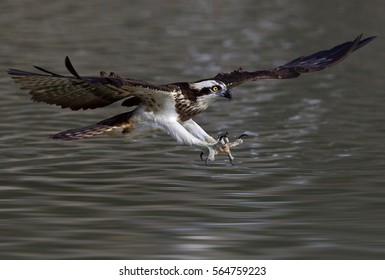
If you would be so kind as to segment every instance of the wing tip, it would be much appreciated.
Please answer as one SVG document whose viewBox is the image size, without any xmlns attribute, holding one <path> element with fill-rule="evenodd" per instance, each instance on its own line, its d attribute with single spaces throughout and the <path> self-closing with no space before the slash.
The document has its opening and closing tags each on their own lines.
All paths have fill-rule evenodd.
<svg viewBox="0 0 385 280">
<path fill-rule="evenodd" d="M 355 40 L 355 41 L 357 40 L 358 42 L 356 48 L 355 47 L 354 51 L 364 46 L 377 38 L 379 36 L 370 36 L 363 39 L 362 40 L 363 34 L 362 32 Z"/>
<path fill-rule="evenodd" d="M 21 70 L 11 68 L 7 70 L 6 69 L 6 73 L 12 76 L 19 76 L 28 74 L 29 72 Z"/>
</svg>

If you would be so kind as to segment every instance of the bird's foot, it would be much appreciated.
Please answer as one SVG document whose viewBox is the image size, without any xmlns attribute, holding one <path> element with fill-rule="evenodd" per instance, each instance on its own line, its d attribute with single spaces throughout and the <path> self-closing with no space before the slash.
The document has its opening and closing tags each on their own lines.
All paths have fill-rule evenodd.
<svg viewBox="0 0 385 280">
<path fill-rule="evenodd" d="M 227 154 L 231 164 L 234 166 L 234 157 L 231 153 L 231 148 L 239 145 L 243 143 L 243 138 L 247 137 L 248 135 L 247 134 L 243 134 L 238 137 L 234 142 L 230 142 L 227 131 L 223 133 L 220 133 L 217 138 L 217 142 L 213 144 L 208 146 L 208 149 L 209 153 L 206 159 L 204 159 L 204 152 L 201 152 L 200 157 L 204 162 L 205 160 L 205 164 L 208 165 L 208 161 L 213 161 L 215 160 L 215 156 L 219 153 L 223 153 Z"/>
</svg>

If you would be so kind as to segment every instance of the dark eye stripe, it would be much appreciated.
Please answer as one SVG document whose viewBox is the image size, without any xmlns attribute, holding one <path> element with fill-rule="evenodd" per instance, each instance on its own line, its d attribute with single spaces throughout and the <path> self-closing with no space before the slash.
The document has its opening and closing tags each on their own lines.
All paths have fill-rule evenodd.
<svg viewBox="0 0 385 280">
<path fill-rule="evenodd" d="M 206 95 L 211 93 L 211 89 L 206 87 L 206 88 L 201 89 L 200 91 L 201 95 Z"/>
<path fill-rule="evenodd" d="M 222 86 L 218 85 L 213 85 L 211 86 L 202 88 L 198 91 L 199 90 L 194 90 L 195 92 L 195 96 L 199 96 L 206 95 L 218 92 L 222 90 L 223 89 Z"/>
</svg>

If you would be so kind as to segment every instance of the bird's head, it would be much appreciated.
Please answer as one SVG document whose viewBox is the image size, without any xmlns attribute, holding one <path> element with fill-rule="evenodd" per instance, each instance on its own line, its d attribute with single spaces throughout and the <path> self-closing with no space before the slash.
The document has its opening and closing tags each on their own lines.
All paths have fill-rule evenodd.
<svg viewBox="0 0 385 280">
<path fill-rule="evenodd" d="M 179 120 L 185 121 L 191 118 L 205 110 L 216 100 L 221 97 L 224 97 L 230 100 L 232 96 L 226 85 L 222 82 L 217 80 L 210 79 L 187 83 L 186 82 L 180 83 L 176 83 L 177 88 L 181 94 L 175 96 L 176 108 L 179 115 Z"/>
<path fill-rule="evenodd" d="M 195 82 L 189 84 L 190 88 L 195 92 L 196 97 L 196 101 L 203 106 L 207 106 L 211 105 L 214 101 L 220 97 L 224 97 L 231 100 L 232 96 L 231 92 L 228 90 L 227 86 L 223 82 L 216 80 L 203 80 Z"/>
</svg>

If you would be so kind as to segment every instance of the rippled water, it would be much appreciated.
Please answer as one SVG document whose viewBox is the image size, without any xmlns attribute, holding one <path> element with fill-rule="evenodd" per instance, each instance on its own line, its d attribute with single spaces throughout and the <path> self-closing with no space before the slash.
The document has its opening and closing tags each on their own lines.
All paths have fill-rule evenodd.
<svg viewBox="0 0 385 280">
<path fill-rule="evenodd" d="M 30 1 L 6 1 L 0 4 L 0 28 L 2 68 L 31 69 L 31 65 L 39 65 L 64 74 L 63 57 L 68 54 L 81 74 L 97 74 L 100 70 L 115 71 L 121 75 L 161 83 L 197 80 L 242 66 L 249 70 L 267 68 L 353 38 L 362 32 L 381 37 L 333 69 L 286 81 L 264 81 L 235 88 L 233 102 L 218 102 L 195 120 L 213 135 L 220 131 L 228 131 L 233 138 L 245 132 L 251 135 L 242 146 L 234 150 L 237 165 L 233 167 L 223 155 L 208 168 L 199 160 L 199 151 L 190 147 L 180 146 L 167 136 L 162 135 L 129 144 L 122 138 L 101 137 L 80 142 L 57 142 L 47 137 L 59 131 L 93 123 L 123 111 L 119 104 L 93 111 L 71 112 L 56 107 L 31 102 L 27 93 L 18 89 L 4 73 L 0 74 L 1 129 L 0 134 L 0 259 L 143 258 L 268 259 L 385 258 L 385 201 L 384 107 L 385 101 L 383 75 L 384 48 L 383 31 L 383 1 L 372 0 L 364 3 L 325 1 L 198 1 L 115 1 L 93 4 L 77 1 L 48 2 L 37 4 Z"/>
</svg>

